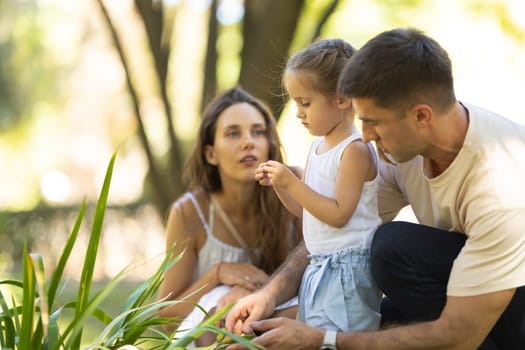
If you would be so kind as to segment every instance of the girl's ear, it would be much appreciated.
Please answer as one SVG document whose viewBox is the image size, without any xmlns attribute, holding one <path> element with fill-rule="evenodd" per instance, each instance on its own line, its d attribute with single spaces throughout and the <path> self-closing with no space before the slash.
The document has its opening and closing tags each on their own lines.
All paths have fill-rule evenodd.
<svg viewBox="0 0 525 350">
<path fill-rule="evenodd" d="M 218 162 L 215 156 L 215 154 L 214 149 L 212 145 L 206 145 L 204 149 L 204 155 L 207 162 L 212 165 L 218 165 Z"/>
<path fill-rule="evenodd" d="M 351 98 L 339 97 L 338 98 L 338 106 L 340 110 L 348 109 L 352 107 L 352 100 Z"/>
</svg>

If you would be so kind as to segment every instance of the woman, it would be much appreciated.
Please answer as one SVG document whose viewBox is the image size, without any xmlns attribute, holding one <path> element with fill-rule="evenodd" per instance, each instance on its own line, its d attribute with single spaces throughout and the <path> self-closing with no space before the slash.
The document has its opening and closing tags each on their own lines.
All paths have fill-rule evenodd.
<svg viewBox="0 0 525 350">
<path fill-rule="evenodd" d="M 167 250 L 176 242 L 175 256 L 183 253 L 181 259 L 167 271 L 159 292 L 160 299 L 188 301 L 162 309 L 159 314 L 164 317 L 175 317 L 180 321 L 189 315 L 195 302 L 209 310 L 213 306 L 222 307 L 256 290 L 268 280 L 269 276 L 284 260 L 291 249 L 302 240 L 301 225 L 285 208 L 271 189 L 259 186 L 254 178 L 255 170 L 259 164 L 270 159 L 282 161 L 281 146 L 276 129 L 275 121 L 268 108 L 241 88 L 237 87 L 226 91 L 212 100 L 205 110 L 199 130 L 196 146 L 186 165 L 185 177 L 189 182 L 189 190 L 176 201 L 170 209 L 166 231 L 166 244 Z M 197 307 L 191 315 L 194 319 L 180 327 L 181 331 L 198 323 L 204 315 Z"/>
</svg>

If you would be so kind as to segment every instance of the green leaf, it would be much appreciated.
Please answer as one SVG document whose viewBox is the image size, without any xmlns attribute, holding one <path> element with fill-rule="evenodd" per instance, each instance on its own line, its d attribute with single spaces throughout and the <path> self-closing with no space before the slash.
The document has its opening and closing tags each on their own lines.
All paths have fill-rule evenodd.
<svg viewBox="0 0 525 350">
<path fill-rule="evenodd" d="M 22 309 L 22 321 L 18 347 L 21 349 L 30 349 L 31 339 L 33 332 L 33 324 L 35 309 L 35 282 L 34 271 L 32 261 L 29 257 L 27 247 L 27 243 L 25 243 L 23 250 L 23 282 L 24 286 L 23 290 Z"/>
<path fill-rule="evenodd" d="M 45 283 L 46 281 L 43 258 L 40 254 L 31 253 L 30 256 L 35 271 L 36 283 L 39 292 L 38 297 L 38 301 L 40 310 L 39 330 L 41 332 L 35 332 L 33 337 L 36 338 L 33 342 L 33 347 L 35 346 L 35 342 L 42 344 L 42 338 L 47 338 L 47 331 L 49 323 L 49 316 Z"/>
<path fill-rule="evenodd" d="M 91 232 L 81 277 L 79 291 L 77 299 L 76 318 L 80 318 L 84 311 L 88 302 L 95 264 L 102 230 L 102 226 L 108 198 L 110 184 L 116 156 L 116 153 L 114 153 L 108 166 L 100 195 L 97 204 Z M 80 345 L 82 331 L 81 328 L 76 336 L 71 348 L 74 349 L 78 349 Z"/>
<path fill-rule="evenodd" d="M 53 273 L 49 287 L 48 292 L 48 309 L 51 310 L 52 309 L 57 290 L 63 275 L 67 261 L 72 251 L 74 244 L 76 241 L 80 227 L 86 208 L 86 202 L 84 197 L 74 226 L 74 227 L 66 244 L 63 250 L 57 265 Z"/>
<path fill-rule="evenodd" d="M 211 326 L 218 322 L 233 306 L 234 304 L 232 303 L 217 312 L 210 317 L 205 320 L 197 327 L 193 329 L 189 332 L 183 337 L 174 342 L 174 348 L 180 347 L 184 348 L 191 344 L 195 340 L 198 338 L 208 330 L 207 326 Z M 219 329 L 216 326 L 215 329 Z"/>
</svg>

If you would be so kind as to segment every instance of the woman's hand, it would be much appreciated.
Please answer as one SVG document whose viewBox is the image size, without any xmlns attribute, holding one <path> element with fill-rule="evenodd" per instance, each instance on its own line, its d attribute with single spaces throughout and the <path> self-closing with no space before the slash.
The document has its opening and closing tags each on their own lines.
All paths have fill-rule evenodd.
<svg viewBox="0 0 525 350">
<path fill-rule="evenodd" d="M 239 263 L 221 262 L 215 266 L 217 279 L 220 284 L 242 287 L 248 291 L 252 292 L 258 289 L 266 283 L 270 279 L 266 272 L 249 263 Z"/>
<path fill-rule="evenodd" d="M 217 304 L 217 310 L 219 310 L 232 303 L 235 302 L 241 298 L 252 293 L 253 292 L 249 290 L 239 286 L 234 286 L 231 290 L 222 297 L 219 300 Z"/>
</svg>

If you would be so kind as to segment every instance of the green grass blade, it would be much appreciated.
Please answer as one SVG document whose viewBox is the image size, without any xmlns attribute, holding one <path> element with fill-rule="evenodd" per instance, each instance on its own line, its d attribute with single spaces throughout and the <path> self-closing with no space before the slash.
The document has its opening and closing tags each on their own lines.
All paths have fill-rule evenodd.
<svg viewBox="0 0 525 350">
<path fill-rule="evenodd" d="M 32 335 L 31 344 L 31 349 L 42 349 L 43 345 L 45 342 L 44 333 L 44 329 L 42 324 L 42 320 L 39 318 L 35 328 Z"/>
<path fill-rule="evenodd" d="M 81 345 L 77 344 L 78 338 L 81 334 L 84 323 L 88 318 L 94 314 L 100 304 L 121 281 L 125 274 L 121 273 L 114 278 L 89 301 L 81 311 L 72 321 L 63 333 L 62 338 L 65 339 L 70 335 L 70 340 L 66 344 L 66 349 L 72 349 Z M 78 310 L 78 306 L 74 309 Z"/>
<path fill-rule="evenodd" d="M 0 348 L 10 348 L 14 349 L 15 344 L 17 336 L 16 329 L 14 323 L 12 319 L 9 315 L 3 313 L 0 317 Z M 2 309 L 5 310 L 7 309 Z"/>
<path fill-rule="evenodd" d="M 49 323 L 47 340 L 46 345 L 47 345 L 47 349 L 52 349 L 56 347 L 59 343 L 60 335 L 59 336 L 59 331 L 58 318 L 59 312 L 55 315 L 51 315 L 50 318 Z"/>
<path fill-rule="evenodd" d="M 48 293 L 48 310 L 52 309 L 55 298 L 60 282 L 62 279 L 66 264 L 77 238 L 86 208 L 86 202 L 85 197 L 81 205 L 74 227 L 67 242 L 66 243 L 54 272 L 53 272 L 49 287 Z"/>
<path fill-rule="evenodd" d="M 11 307 L 8 305 L 8 301 L 0 289 L 0 349 L 14 349 L 18 336 L 19 323 L 16 303 L 11 293 L 12 300 Z M 9 287 L 13 286 L 17 288 L 23 289 L 23 283 L 15 280 L 4 280 L 0 281 L 0 285 L 5 285 Z"/>
<path fill-rule="evenodd" d="M 47 331 L 49 323 L 49 316 L 46 291 L 46 281 L 43 258 L 42 255 L 33 253 L 30 256 L 35 271 L 36 283 L 38 289 L 39 295 L 38 300 L 40 311 L 40 320 L 39 324 L 42 334 L 35 332 L 34 337 L 40 337 L 47 338 Z M 38 342 L 42 343 L 42 339 L 38 340 Z"/>
<path fill-rule="evenodd" d="M 12 305 L 14 305 L 14 307 L 12 309 L 12 318 L 14 321 L 15 325 L 15 329 L 18 329 L 17 334 L 21 333 L 20 332 L 19 330 L 21 329 L 20 320 L 19 315 L 20 317 L 20 313 L 22 310 L 22 306 L 16 306 L 16 302 L 13 295 L 12 297 L 11 295 L 12 301 Z"/>
<path fill-rule="evenodd" d="M 206 328 L 215 324 L 232 308 L 234 304 L 232 303 L 206 319 L 197 327 L 193 329 L 184 336 L 176 340 L 173 344 L 174 348 L 179 348 L 177 347 L 185 348 L 198 338 L 205 332 L 210 329 Z"/>
<path fill-rule="evenodd" d="M 1 282 L 0 280 L 0 285 L 2 285 L 2 284 L 15 286 L 20 288 L 23 289 L 24 285 L 22 284 L 24 283 L 17 280 L 2 280 Z"/>
<path fill-rule="evenodd" d="M 155 297 L 162 282 L 165 272 L 178 262 L 180 260 L 182 253 L 173 259 L 172 255 L 175 248 L 174 244 L 166 253 L 164 259 L 157 269 L 153 276 L 148 279 L 137 288 L 130 296 L 123 305 L 122 310 L 123 311 L 134 309 L 143 305 L 148 302 L 154 297 Z"/>
<path fill-rule="evenodd" d="M 142 306 L 135 309 L 131 309 L 122 312 L 111 321 L 99 335 L 98 339 L 94 342 L 93 346 L 97 345 L 102 346 L 108 346 L 112 344 L 116 338 L 122 336 L 127 328 L 132 327 L 133 319 L 129 319 L 129 314 L 136 314 L 140 311 L 137 317 L 140 317 L 146 314 L 155 314 L 158 309 L 172 305 L 177 301 L 169 301 L 159 302 L 157 301 L 149 305 Z M 165 319 L 161 318 L 158 318 L 158 324 L 161 325 L 165 323 Z M 123 323 L 124 319 L 128 319 L 127 323 Z"/>
<path fill-rule="evenodd" d="M 80 318 L 84 311 L 88 302 L 92 280 L 102 229 L 103 222 L 109 193 L 109 189 L 116 156 L 116 153 L 114 153 L 108 166 L 103 185 L 97 204 L 91 232 L 83 268 L 77 300 L 77 306 L 75 314 L 76 318 Z M 80 345 L 82 330 L 79 329 L 71 348 L 70 350 L 79 349 Z"/>
<path fill-rule="evenodd" d="M 24 286 L 23 290 L 22 309 L 22 322 L 20 331 L 19 344 L 19 349 L 30 349 L 31 339 L 33 332 L 33 327 L 35 308 L 35 275 L 32 261 L 28 255 L 27 244 L 25 242 L 23 250 L 23 282 Z"/>
</svg>

